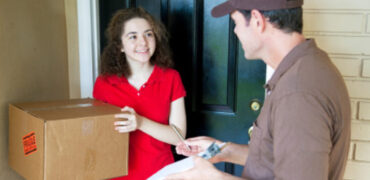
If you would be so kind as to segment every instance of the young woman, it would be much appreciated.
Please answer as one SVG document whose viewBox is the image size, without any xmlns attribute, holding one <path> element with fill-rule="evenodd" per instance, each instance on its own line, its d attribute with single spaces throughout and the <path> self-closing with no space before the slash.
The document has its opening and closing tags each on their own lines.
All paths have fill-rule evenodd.
<svg viewBox="0 0 370 180">
<path fill-rule="evenodd" d="M 166 165 L 174 162 L 173 156 L 170 148 L 170 144 L 175 145 L 179 141 L 169 124 L 175 125 L 185 137 L 186 127 L 186 118 L 184 104 L 184 97 L 186 93 L 178 72 L 170 68 L 173 63 L 170 54 L 167 35 L 166 31 L 163 25 L 155 20 L 151 15 L 142 8 L 130 8 L 118 11 L 111 20 L 107 32 L 109 42 L 102 55 L 100 76 L 96 80 L 93 93 L 94 98 L 118 106 L 122 108 L 122 113 L 116 115 L 115 129 L 120 133 L 125 133 L 130 132 L 129 153 L 129 171 L 128 176 L 120 177 L 115 179 L 133 179 L 138 180 L 147 178 Z"/>
</svg>

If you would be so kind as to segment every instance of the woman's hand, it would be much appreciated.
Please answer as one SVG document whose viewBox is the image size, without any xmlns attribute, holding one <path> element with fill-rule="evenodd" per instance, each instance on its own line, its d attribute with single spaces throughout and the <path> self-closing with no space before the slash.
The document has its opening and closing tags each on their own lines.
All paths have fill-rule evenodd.
<svg viewBox="0 0 370 180">
<path fill-rule="evenodd" d="M 133 108 L 126 106 L 120 110 L 123 112 L 115 115 L 115 118 L 120 119 L 114 122 L 115 128 L 119 133 L 125 133 L 129 132 L 134 131 L 140 127 L 140 125 L 142 118 L 143 117 L 138 114 L 137 114 Z"/>
</svg>

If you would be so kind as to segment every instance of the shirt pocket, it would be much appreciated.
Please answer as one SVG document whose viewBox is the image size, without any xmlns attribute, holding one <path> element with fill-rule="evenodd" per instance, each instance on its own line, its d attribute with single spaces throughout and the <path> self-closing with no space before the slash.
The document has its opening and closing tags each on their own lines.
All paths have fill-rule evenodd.
<svg viewBox="0 0 370 180">
<path fill-rule="evenodd" d="M 253 130 L 252 130 L 250 142 L 249 147 L 249 155 L 247 155 L 257 159 L 260 159 L 261 148 L 262 132 L 261 128 L 256 125 L 256 123 L 253 123 Z"/>
</svg>

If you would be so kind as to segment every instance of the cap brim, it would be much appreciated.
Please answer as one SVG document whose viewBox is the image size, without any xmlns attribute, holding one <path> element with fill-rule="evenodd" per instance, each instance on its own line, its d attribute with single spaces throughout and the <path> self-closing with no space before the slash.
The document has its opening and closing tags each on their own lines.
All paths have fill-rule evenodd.
<svg viewBox="0 0 370 180">
<path fill-rule="evenodd" d="M 221 4 L 220 4 L 212 9 L 211 13 L 213 17 L 219 17 L 229 14 L 234 11 L 236 10 L 230 3 L 230 1 L 227 1 L 225 2 Z"/>
</svg>

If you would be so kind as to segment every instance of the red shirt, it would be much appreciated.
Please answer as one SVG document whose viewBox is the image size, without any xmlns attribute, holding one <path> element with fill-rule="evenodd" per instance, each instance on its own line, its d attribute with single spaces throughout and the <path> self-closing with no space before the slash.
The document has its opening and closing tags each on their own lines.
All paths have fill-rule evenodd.
<svg viewBox="0 0 370 180">
<path fill-rule="evenodd" d="M 154 66 L 153 72 L 145 84 L 138 90 L 128 83 L 127 79 L 124 77 L 118 77 L 117 75 L 99 76 L 96 80 L 94 87 L 93 94 L 94 98 L 122 108 L 125 106 L 130 106 L 140 115 L 162 124 L 169 124 L 169 115 L 171 102 L 185 96 L 186 93 L 179 74 L 176 70 L 168 68 L 164 69 Z M 128 176 L 120 177 L 115 179 L 136 179 L 134 180 L 146 179 L 154 173 L 166 165 L 174 162 L 173 156 L 170 148 L 170 144 L 165 143 L 155 139 L 149 135 L 139 130 L 137 130 L 130 133 L 129 152 L 129 172 Z"/>
</svg>

